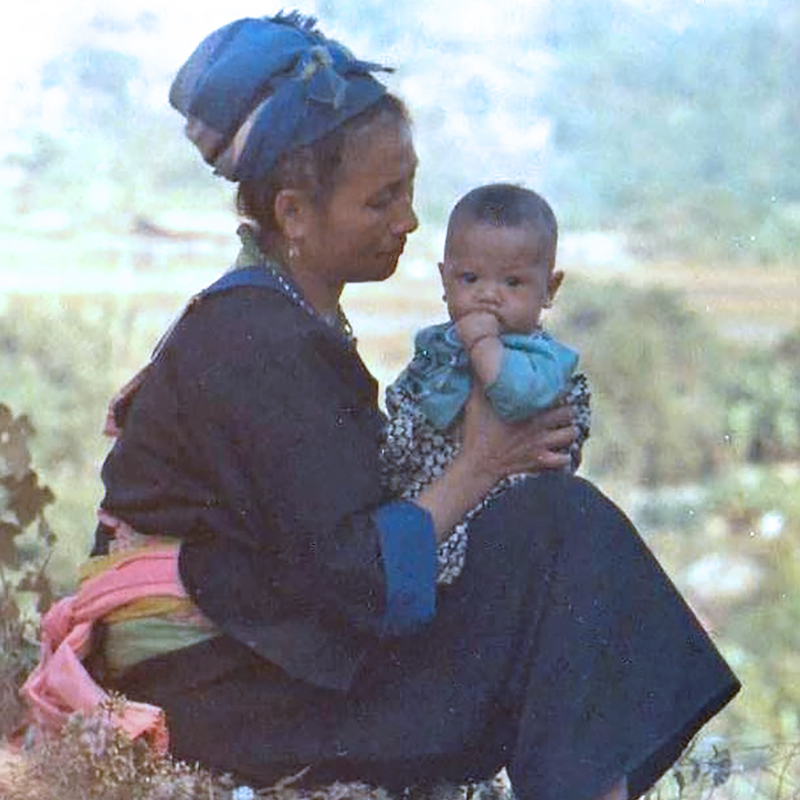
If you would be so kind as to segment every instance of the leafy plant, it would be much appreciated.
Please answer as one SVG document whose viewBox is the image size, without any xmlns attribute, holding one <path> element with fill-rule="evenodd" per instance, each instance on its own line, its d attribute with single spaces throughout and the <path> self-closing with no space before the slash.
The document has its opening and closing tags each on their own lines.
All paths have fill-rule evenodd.
<svg viewBox="0 0 800 800">
<path fill-rule="evenodd" d="M 44 508 L 55 499 L 49 488 L 40 485 L 37 473 L 31 467 L 28 440 L 35 431 L 26 416 L 15 417 L 7 406 L 0 404 L 0 735 L 8 733 L 18 721 L 20 709 L 17 691 L 23 677 L 33 666 L 37 651 L 32 639 L 36 629 L 36 613 L 43 613 L 53 601 L 53 589 L 45 569 L 56 538 L 45 517 Z M 34 600 L 33 608 L 23 602 L 26 596 Z"/>
</svg>

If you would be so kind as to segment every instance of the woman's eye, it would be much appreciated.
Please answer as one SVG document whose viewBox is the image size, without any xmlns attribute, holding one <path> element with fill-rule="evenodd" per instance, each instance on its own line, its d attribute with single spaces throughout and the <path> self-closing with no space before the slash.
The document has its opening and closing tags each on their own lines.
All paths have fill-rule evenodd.
<svg viewBox="0 0 800 800">
<path fill-rule="evenodd" d="M 393 193 L 389 192 L 382 192 L 368 200 L 366 205 L 370 208 L 376 210 L 381 210 L 387 208 L 392 202 L 394 198 Z"/>
<path fill-rule="evenodd" d="M 520 278 L 516 276 L 508 276 L 505 282 L 508 287 L 514 288 L 519 286 L 523 283 Z"/>
</svg>

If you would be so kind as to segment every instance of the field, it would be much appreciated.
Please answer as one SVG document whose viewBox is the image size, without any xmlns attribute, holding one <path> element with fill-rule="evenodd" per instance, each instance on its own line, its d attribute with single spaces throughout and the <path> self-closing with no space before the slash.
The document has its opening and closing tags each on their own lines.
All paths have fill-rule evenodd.
<svg viewBox="0 0 800 800">
<path fill-rule="evenodd" d="M 562 291 L 568 294 L 570 280 L 587 279 L 605 281 L 618 281 L 640 287 L 660 286 L 682 292 L 688 304 L 700 314 L 707 315 L 712 324 L 723 336 L 738 340 L 751 339 L 767 343 L 773 342 L 800 324 L 800 266 L 727 269 L 694 265 L 644 266 L 620 270 L 577 265 L 566 265 L 567 278 Z M 347 296 L 348 308 L 355 328 L 360 337 L 365 358 L 381 377 L 394 375 L 408 355 L 412 332 L 421 325 L 443 318 L 444 311 L 436 271 L 432 264 L 430 278 L 413 277 L 416 271 L 400 269 L 394 278 L 383 285 L 351 288 Z"/>
<path fill-rule="evenodd" d="M 213 280 L 236 254 L 235 236 L 194 236 L 171 239 L 152 239 L 112 233 L 68 234 L 41 237 L 6 231 L 0 238 L 4 256 L 0 269 L 0 298 L 18 295 L 57 295 L 63 304 L 90 305 L 95 301 L 135 305 L 137 319 L 150 321 L 156 329 L 178 312 L 189 295 Z M 662 286 L 682 293 L 690 307 L 707 317 L 723 336 L 738 340 L 751 339 L 771 344 L 800 322 L 800 265 L 739 267 L 699 264 L 636 264 L 622 258 L 620 265 L 588 264 L 577 259 L 560 265 L 568 273 L 563 292 L 569 292 L 570 280 L 617 281 L 639 287 Z M 344 301 L 365 359 L 382 382 L 395 375 L 410 353 L 413 330 L 443 318 L 444 311 L 436 266 L 439 250 L 429 241 L 412 239 L 395 277 L 386 283 L 348 287 Z"/>
</svg>

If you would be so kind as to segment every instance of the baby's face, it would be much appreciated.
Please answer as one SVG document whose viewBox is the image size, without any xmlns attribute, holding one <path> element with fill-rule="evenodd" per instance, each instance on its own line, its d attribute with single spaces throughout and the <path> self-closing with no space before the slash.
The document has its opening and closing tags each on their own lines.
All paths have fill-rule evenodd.
<svg viewBox="0 0 800 800">
<path fill-rule="evenodd" d="M 542 309 L 555 294 L 562 277 L 561 272 L 551 272 L 551 251 L 536 231 L 527 226 L 501 227 L 483 223 L 465 223 L 452 233 L 446 250 L 444 263 L 440 265 L 446 301 L 451 319 L 455 321 L 470 313 L 480 311 L 493 313 L 497 318 L 503 332 L 530 333 L 538 327 Z"/>
</svg>

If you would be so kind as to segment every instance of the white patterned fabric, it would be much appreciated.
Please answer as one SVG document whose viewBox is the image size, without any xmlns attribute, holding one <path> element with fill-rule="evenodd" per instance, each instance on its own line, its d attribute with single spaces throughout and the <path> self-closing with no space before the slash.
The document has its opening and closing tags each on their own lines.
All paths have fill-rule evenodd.
<svg viewBox="0 0 800 800">
<path fill-rule="evenodd" d="M 381 453 L 383 482 L 392 494 L 408 499 L 416 498 L 428 484 L 442 473 L 459 451 L 461 426 L 458 422 L 445 432 L 438 432 L 422 412 L 416 398 L 405 388 L 392 385 L 386 391 L 387 422 L 384 431 Z M 441 542 L 438 551 L 438 584 L 451 584 L 461 574 L 467 553 L 469 523 L 508 487 L 534 476 L 530 474 L 517 474 L 505 478 L 496 485 L 481 503 L 471 509 Z M 577 373 L 569 379 L 565 401 L 570 405 L 578 435 L 570 450 L 572 461 L 570 472 L 576 471 L 580 462 L 580 451 L 590 432 L 590 392 L 585 374 Z"/>
</svg>

